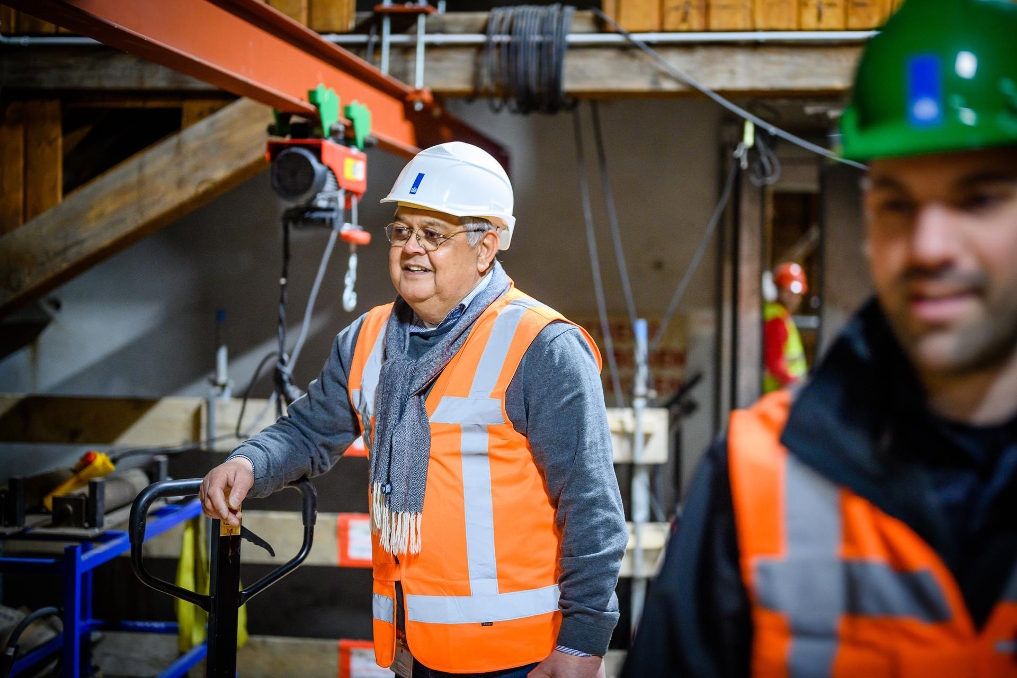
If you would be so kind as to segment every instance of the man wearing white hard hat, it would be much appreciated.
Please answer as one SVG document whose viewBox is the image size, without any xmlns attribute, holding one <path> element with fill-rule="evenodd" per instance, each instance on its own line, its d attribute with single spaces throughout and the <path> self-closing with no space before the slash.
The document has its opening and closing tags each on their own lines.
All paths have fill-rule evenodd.
<svg viewBox="0 0 1017 678">
<path fill-rule="evenodd" d="M 372 309 L 339 334 L 321 374 L 282 419 L 238 447 L 226 462 L 209 472 L 201 488 L 205 514 L 237 525 L 243 497 L 267 495 L 293 479 L 325 473 L 357 437 L 362 437 L 370 455 L 370 507 L 373 548 L 373 626 L 376 661 L 404 677 L 593 678 L 604 675 L 603 659 L 618 616 L 615 588 L 627 538 L 601 384 L 599 350 L 586 332 L 553 310 L 519 291 L 494 257 L 509 246 L 514 232 L 513 191 L 506 172 L 492 156 L 470 144 L 451 142 L 422 151 L 404 168 L 384 201 L 398 205 L 386 232 L 390 242 L 389 271 L 398 295 L 394 303 Z"/>
</svg>

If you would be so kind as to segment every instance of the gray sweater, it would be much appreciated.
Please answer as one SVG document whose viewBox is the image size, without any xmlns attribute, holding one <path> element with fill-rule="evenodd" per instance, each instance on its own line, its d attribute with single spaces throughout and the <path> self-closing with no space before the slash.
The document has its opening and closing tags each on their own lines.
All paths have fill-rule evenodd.
<svg viewBox="0 0 1017 678">
<path fill-rule="evenodd" d="M 599 371 L 589 346 L 578 329 L 568 323 L 554 322 L 541 331 L 526 352 L 506 392 L 506 409 L 514 429 L 528 439 L 536 464 L 543 474 L 561 534 L 560 608 L 563 615 L 557 645 L 596 655 L 604 655 L 619 616 L 615 590 L 628 536 L 613 462 L 612 447 Z M 358 427 L 348 394 L 348 376 L 364 316 L 338 334 L 321 374 L 310 384 L 307 394 L 293 403 L 285 416 L 238 447 L 231 456 L 242 455 L 252 462 L 256 481 L 250 496 L 265 496 L 303 475 L 316 476 L 327 472 L 358 436 Z M 447 321 L 435 329 L 411 334 L 409 351 L 420 356 L 431 342 L 455 324 Z"/>
</svg>

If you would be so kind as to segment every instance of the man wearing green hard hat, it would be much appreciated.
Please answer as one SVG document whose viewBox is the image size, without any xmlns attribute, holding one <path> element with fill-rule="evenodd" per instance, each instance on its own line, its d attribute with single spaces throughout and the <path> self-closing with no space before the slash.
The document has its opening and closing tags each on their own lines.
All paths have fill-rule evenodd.
<svg viewBox="0 0 1017 678">
<path fill-rule="evenodd" d="M 1008 0 L 908 0 L 863 52 L 850 105 L 842 118 L 843 156 L 870 165 L 865 181 L 866 251 L 876 294 L 851 320 L 806 382 L 795 392 L 771 392 L 748 410 L 733 412 L 726 434 L 705 457 L 684 506 L 682 520 L 652 592 L 626 665 L 626 676 L 1017 676 L 1017 4 Z"/>
</svg>

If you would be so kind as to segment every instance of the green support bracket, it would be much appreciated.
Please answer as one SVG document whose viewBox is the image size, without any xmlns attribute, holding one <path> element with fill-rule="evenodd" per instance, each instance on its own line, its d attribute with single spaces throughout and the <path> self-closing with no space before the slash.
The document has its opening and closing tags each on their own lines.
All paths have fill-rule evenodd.
<svg viewBox="0 0 1017 678">
<path fill-rule="evenodd" d="M 355 144 L 358 149 L 363 151 L 366 138 L 370 135 L 371 129 L 371 114 L 369 109 L 355 100 L 344 108 L 344 116 L 351 122 L 354 134 Z"/>
<path fill-rule="evenodd" d="M 323 136 L 327 138 L 331 135 L 332 126 L 337 123 L 339 119 L 340 99 L 333 89 L 327 88 L 321 83 L 315 89 L 308 91 L 308 101 L 318 109 L 322 132 Z"/>
</svg>

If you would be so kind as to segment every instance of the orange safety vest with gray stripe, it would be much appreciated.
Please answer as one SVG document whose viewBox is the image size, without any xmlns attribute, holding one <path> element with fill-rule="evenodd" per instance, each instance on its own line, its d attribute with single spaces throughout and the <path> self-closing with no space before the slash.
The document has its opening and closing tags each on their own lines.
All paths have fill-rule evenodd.
<svg viewBox="0 0 1017 678">
<path fill-rule="evenodd" d="M 559 608 L 560 537 L 550 499 L 526 438 L 514 430 L 505 410 L 505 393 L 528 346 L 548 324 L 565 318 L 512 287 L 477 319 L 466 341 L 436 381 L 425 402 L 431 433 L 431 445 L 421 526 L 422 552 L 394 557 L 383 550 L 373 534 L 374 611 L 374 644 L 377 663 L 384 667 L 393 663 L 396 643 L 395 614 L 396 581 L 402 583 L 406 641 L 413 656 L 430 669 L 455 673 L 491 672 L 541 661 L 553 652 L 561 619 Z M 369 454 L 372 445 L 376 392 L 383 358 L 384 332 L 392 304 L 371 309 L 359 332 L 349 379 L 349 390 Z M 600 365 L 600 355 L 593 340 L 583 331 L 586 338 Z"/>
<path fill-rule="evenodd" d="M 838 486 L 799 460 L 779 443 L 790 410 L 791 396 L 783 390 L 766 396 L 750 409 L 732 413 L 728 437 L 730 476 L 743 579 L 749 594 L 754 632 L 751 656 L 752 675 L 801 677 L 846 676 L 923 678 L 944 677 L 1017 677 L 1017 568 L 983 629 L 976 630 L 955 578 L 933 549 L 905 524 L 844 487 Z"/>
</svg>

